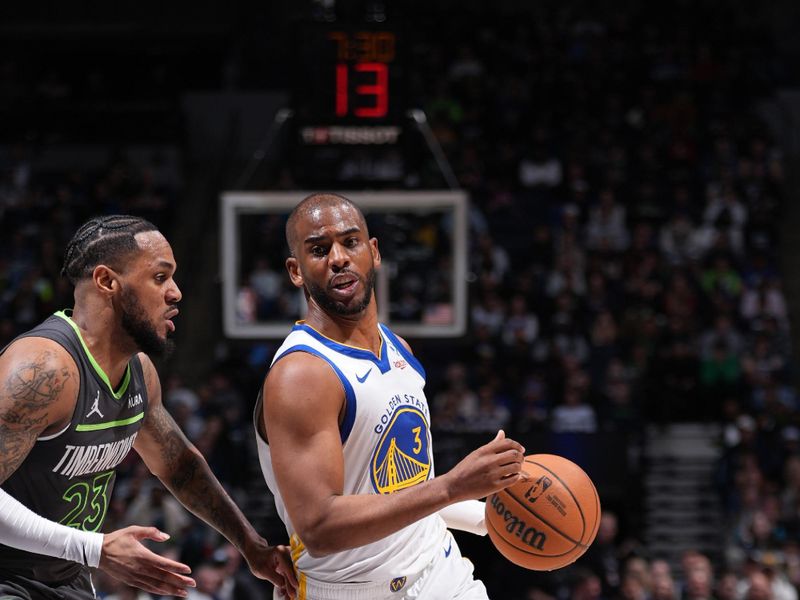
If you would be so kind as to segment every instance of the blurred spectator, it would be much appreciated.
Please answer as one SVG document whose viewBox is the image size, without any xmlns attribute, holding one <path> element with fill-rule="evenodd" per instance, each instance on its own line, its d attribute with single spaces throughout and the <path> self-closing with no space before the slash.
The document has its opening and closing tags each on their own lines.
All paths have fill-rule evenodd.
<svg viewBox="0 0 800 600">
<path fill-rule="evenodd" d="M 760 281 L 757 288 L 745 287 L 740 300 L 740 313 L 742 318 L 751 323 L 758 319 L 773 318 L 783 327 L 788 327 L 788 311 L 784 297 L 777 279 L 771 278 Z"/>
<path fill-rule="evenodd" d="M 502 330 L 502 340 L 508 346 L 513 346 L 519 344 L 530 345 L 538 337 L 539 331 L 539 322 L 537 317 L 533 312 L 529 311 L 525 297 L 520 294 L 516 294 L 511 299 L 509 313 Z"/>
<path fill-rule="evenodd" d="M 716 254 L 710 261 L 708 266 L 703 272 L 701 278 L 701 284 L 705 292 L 710 295 L 715 293 L 719 293 L 726 299 L 738 299 L 742 291 L 742 283 L 741 278 L 737 271 L 734 269 L 728 256 L 724 254 Z"/>
<path fill-rule="evenodd" d="M 707 329 L 702 333 L 700 341 L 700 352 L 701 358 L 705 360 L 710 359 L 715 350 L 721 346 L 725 349 L 726 354 L 739 355 L 744 345 L 744 339 L 740 332 L 736 330 L 730 316 L 726 314 L 719 314 L 714 317 L 713 328 Z"/>
<path fill-rule="evenodd" d="M 582 391 L 574 386 L 568 384 L 563 392 L 561 404 L 556 405 L 552 412 L 551 421 L 551 428 L 554 432 L 563 433 L 592 433 L 597 431 L 597 418 L 595 410 L 586 400 Z"/>
<path fill-rule="evenodd" d="M 653 600 L 678 600 L 678 591 L 676 583 L 673 578 L 669 564 L 664 560 L 656 560 L 651 561 L 650 568 L 651 596 Z"/>
<path fill-rule="evenodd" d="M 167 493 L 160 482 L 151 479 L 142 486 L 137 495 L 130 499 L 130 503 L 124 518 L 128 524 L 140 524 L 145 523 L 156 527 L 169 534 L 171 538 L 180 540 L 191 522 L 191 517 L 188 512 L 172 494 Z"/>
<path fill-rule="evenodd" d="M 642 582 L 637 576 L 630 574 L 632 575 L 625 575 L 622 580 L 619 591 L 619 596 L 620 600 L 648 600 L 648 592 L 643 582 Z"/>
<path fill-rule="evenodd" d="M 213 596 L 215 600 L 252 600 L 262 597 L 266 597 L 267 593 L 262 582 L 254 580 L 237 549 L 229 543 L 225 543 L 214 551 L 211 557 L 212 564 L 216 567 L 221 579 L 219 586 Z"/>
<path fill-rule="evenodd" d="M 746 581 L 746 585 L 743 596 L 744 600 L 775 600 L 767 577 L 763 572 L 757 571 L 753 571 L 748 577 Z"/>
<path fill-rule="evenodd" d="M 194 570 L 193 575 L 197 585 L 196 588 L 189 588 L 187 596 L 188 600 L 219 600 L 218 594 L 222 585 L 223 579 L 223 574 L 217 567 L 210 563 L 202 563 Z"/>
<path fill-rule="evenodd" d="M 766 335 L 758 334 L 751 348 L 747 349 L 741 358 L 742 369 L 745 380 L 752 388 L 764 387 L 771 383 L 782 379 L 786 365 L 786 357 L 782 356 L 770 343 L 769 339 Z"/>
<path fill-rule="evenodd" d="M 250 285 L 256 295 L 256 320 L 274 320 L 278 302 L 282 292 L 285 275 L 284 271 L 271 268 L 269 259 L 265 257 L 258 257 L 249 277 Z"/>
<path fill-rule="evenodd" d="M 556 188 L 562 183 L 563 175 L 562 165 L 558 158 L 549 153 L 543 141 L 539 141 L 519 162 L 519 183 L 526 188 Z"/>
<path fill-rule="evenodd" d="M 676 212 L 669 221 L 661 227 L 659 235 L 659 248 L 669 263 L 674 266 L 683 266 L 690 262 L 698 260 L 701 253 L 698 243 L 696 230 L 689 214 L 682 212 Z"/>
<path fill-rule="evenodd" d="M 510 266 L 510 261 L 507 253 L 502 246 L 496 243 L 489 234 L 483 234 L 478 236 L 476 252 L 473 256 L 475 261 L 474 267 L 477 273 L 480 273 L 483 279 L 494 285 L 498 285 L 504 282 L 509 272 Z"/>
<path fill-rule="evenodd" d="M 519 434 L 523 434 L 534 431 L 540 431 L 544 430 L 549 421 L 549 401 L 547 393 L 547 385 L 544 377 L 536 373 L 526 378 L 522 386 L 522 397 L 517 412 L 513 421 Z"/>
<path fill-rule="evenodd" d="M 609 431 L 617 431 L 631 433 L 638 432 L 641 425 L 641 406 L 631 377 L 620 359 L 616 358 L 611 360 L 604 378 L 605 383 L 600 395 L 601 401 L 600 416 L 602 424 L 602 429 Z"/>
<path fill-rule="evenodd" d="M 574 254 L 566 253 L 559 256 L 556 260 L 555 268 L 550 273 L 547 279 L 546 288 L 546 293 L 550 298 L 555 297 L 564 292 L 568 292 L 577 296 L 584 296 L 586 292 L 586 284 L 585 275 L 581 266 L 574 262 Z"/>
<path fill-rule="evenodd" d="M 491 433 L 496 432 L 500 429 L 506 429 L 510 421 L 511 413 L 509 409 L 492 384 L 487 383 L 480 386 L 477 393 L 478 399 L 477 410 L 469 425 L 468 429 L 473 431 Z"/>
<path fill-rule="evenodd" d="M 494 291 L 486 291 L 483 296 L 475 305 L 472 309 L 472 320 L 475 327 L 485 327 L 492 337 L 500 337 L 503 328 L 506 320 L 506 306 L 499 294 Z"/>
<path fill-rule="evenodd" d="M 626 215 L 624 207 L 616 203 L 614 191 L 607 188 L 600 192 L 598 205 L 590 210 L 586 236 L 586 245 L 588 249 L 593 250 L 619 252 L 623 251 L 628 247 L 629 239 L 629 232 L 626 225 Z"/>
<path fill-rule="evenodd" d="M 435 413 L 441 412 L 451 415 L 454 421 L 449 428 L 460 429 L 473 421 L 478 409 L 478 397 L 468 386 L 466 367 L 461 363 L 452 363 L 447 367 L 446 376 L 446 387 L 439 392 L 433 399 L 432 406 Z"/>
<path fill-rule="evenodd" d="M 578 569 L 573 576 L 574 579 L 570 591 L 569 600 L 602 600 L 607 597 L 604 596 L 601 582 L 599 577 L 588 569 Z"/>
<path fill-rule="evenodd" d="M 718 600 L 739 600 L 740 596 L 739 587 L 739 578 L 735 571 L 722 571 L 717 578 L 713 596 Z"/>
</svg>

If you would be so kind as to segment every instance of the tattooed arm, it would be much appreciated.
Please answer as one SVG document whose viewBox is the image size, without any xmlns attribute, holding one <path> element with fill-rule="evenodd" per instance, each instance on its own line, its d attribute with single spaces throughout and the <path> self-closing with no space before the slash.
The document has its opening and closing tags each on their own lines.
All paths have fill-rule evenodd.
<svg viewBox="0 0 800 600">
<path fill-rule="evenodd" d="M 59 433 L 69 424 L 75 409 L 80 382 L 79 373 L 72 357 L 57 343 L 43 338 L 31 337 L 15 341 L 0 357 L 0 484 L 4 482 L 22 465 L 39 437 Z M 195 585 L 193 580 L 180 574 L 190 571 L 187 566 L 156 555 L 141 544 L 140 539 L 148 538 L 162 541 L 166 537 L 154 527 L 130 527 L 104 535 L 67 527 L 36 514 L 0 488 L 0 542 L 25 551 L 56 557 L 102 568 L 118 579 L 154 593 L 186 596 L 185 587 Z"/>
<path fill-rule="evenodd" d="M 24 338 L 11 345 L 0 358 L 0 457 L 0 485 L 13 474 L 25 460 L 38 437 L 58 432 L 69 423 L 76 404 L 79 381 L 76 365 L 64 349 L 55 342 L 41 338 Z"/>
<path fill-rule="evenodd" d="M 134 446 L 148 467 L 184 506 L 227 538 L 243 554 L 255 576 L 269 580 L 287 595 L 293 595 L 297 584 L 288 551 L 284 546 L 271 547 L 256 531 L 224 489 L 197 448 L 188 440 L 167 411 L 162 402 L 160 382 L 155 368 L 146 354 L 140 354 L 148 392 L 148 406 L 146 415 Z"/>
</svg>

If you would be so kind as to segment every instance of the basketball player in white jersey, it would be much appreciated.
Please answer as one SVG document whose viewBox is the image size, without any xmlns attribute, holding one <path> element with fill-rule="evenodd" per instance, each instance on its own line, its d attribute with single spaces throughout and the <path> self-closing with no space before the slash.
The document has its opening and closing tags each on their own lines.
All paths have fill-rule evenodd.
<svg viewBox="0 0 800 600">
<path fill-rule="evenodd" d="M 261 466 L 291 540 L 292 556 L 299 580 L 298 597 L 302 600 L 340 599 L 487 599 L 484 584 L 474 579 L 472 565 L 462 556 L 439 511 L 458 502 L 479 499 L 519 481 L 525 448 L 499 431 L 494 440 L 470 454 L 446 474 L 434 477 L 428 407 L 423 390 L 426 374 L 406 343 L 378 322 L 373 286 L 381 260 L 376 239 L 370 239 L 362 212 L 346 198 L 333 194 L 313 194 L 302 201 L 291 214 L 285 227 L 291 255 L 285 262 L 293 285 L 304 289 L 309 305 L 305 320 L 296 325 L 277 352 L 260 394 L 255 416 Z"/>
</svg>

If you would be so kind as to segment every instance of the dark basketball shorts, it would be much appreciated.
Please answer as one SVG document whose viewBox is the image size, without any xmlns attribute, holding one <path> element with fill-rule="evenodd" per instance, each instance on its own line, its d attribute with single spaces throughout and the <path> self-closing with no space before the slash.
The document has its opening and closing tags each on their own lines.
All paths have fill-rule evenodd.
<svg viewBox="0 0 800 600">
<path fill-rule="evenodd" d="M 96 596 L 88 569 L 82 569 L 79 574 L 72 579 L 63 582 L 45 584 L 20 575 L 0 572 L 0 600 L 95 600 Z"/>
</svg>

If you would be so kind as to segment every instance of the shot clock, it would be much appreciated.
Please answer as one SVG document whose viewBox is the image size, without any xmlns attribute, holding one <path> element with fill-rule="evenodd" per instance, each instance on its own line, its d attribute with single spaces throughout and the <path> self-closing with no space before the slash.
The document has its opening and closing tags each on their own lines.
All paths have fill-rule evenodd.
<svg viewBox="0 0 800 600">
<path fill-rule="evenodd" d="M 324 186 L 368 184 L 372 186 L 392 186 L 401 181 L 407 166 L 408 144 L 404 131 L 408 122 L 404 80 L 404 38 L 401 27 L 387 23 L 360 23 L 344 21 L 331 23 L 313 22 L 298 23 L 295 30 L 292 107 L 294 117 L 291 156 L 295 181 L 310 186 Z"/>
<path fill-rule="evenodd" d="M 312 125 L 380 125 L 400 120 L 405 110 L 403 84 L 403 49 L 401 37 L 396 29 L 367 25 L 331 23 L 303 23 L 298 25 L 295 46 L 298 63 L 294 72 L 295 79 L 293 105 L 296 115 L 305 123 Z"/>
<path fill-rule="evenodd" d="M 335 80 L 334 89 L 334 110 L 336 118 L 346 118 L 351 115 L 358 119 L 383 119 L 389 115 L 390 95 L 389 74 L 396 57 L 396 34 L 390 31 L 355 31 L 351 33 L 340 30 L 328 32 L 327 37 L 336 44 Z"/>
</svg>

